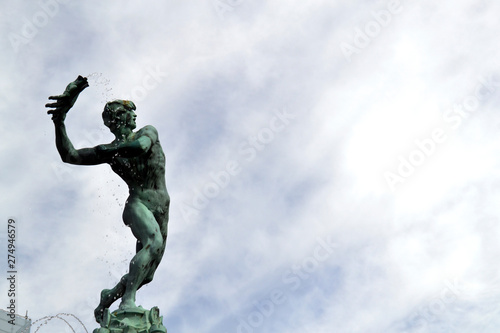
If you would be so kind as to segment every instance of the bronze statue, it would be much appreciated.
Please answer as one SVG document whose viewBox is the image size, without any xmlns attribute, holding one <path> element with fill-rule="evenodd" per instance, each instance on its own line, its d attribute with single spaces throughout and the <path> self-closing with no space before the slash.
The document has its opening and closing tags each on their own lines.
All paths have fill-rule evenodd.
<svg viewBox="0 0 500 333">
<path fill-rule="evenodd" d="M 75 81 L 70 83 L 62 95 L 48 97 L 57 102 L 45 104 L 52 109 L 47 112 L 51 115 L 55 126 L 56 146 L 63 162 L 79 165 L 93 165 L 108 163 L 114 172 L 126 182 L 129 188 L 129 196 L 126 202 L 123 214 L 123 221 L 132 231 L 133 235 L 137 238 L 136 253 L 130 263 L 129 270 L 114 288 L 102 290 L 99 304 L 94 313 L 97 322 L 102 324 L 104 314 L 114 301 L 121 298 L 119 310 L 128 311 L 138 308 L 135 303 L 136 293 L 139 288 L 151 281 L 164 253 L 166 244 L 170 197 L 166 189 L 165 172 L 165 156 L 159 141 L 157 130 L 152 126 L 148 125 L 135 132 L 136 124 L 135 106 L 133 102 L 124 100 L 117 100 L 106 103 L 102 116 L 104 123 L 116 137 L 110 144 L 104 144 L 89 148 L 75 149 L 67 135 L 64 121 L 68 112 L 72 107 L 81 92 L 88 87 L 87 79 L 80 76 Z"/>
</svg>

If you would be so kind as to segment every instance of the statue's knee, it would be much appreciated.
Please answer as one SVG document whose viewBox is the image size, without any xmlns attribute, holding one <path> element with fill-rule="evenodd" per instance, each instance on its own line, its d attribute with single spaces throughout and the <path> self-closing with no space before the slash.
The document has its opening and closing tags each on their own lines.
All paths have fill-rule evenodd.
<svg viewBox="0 0 500 333">
<path fill-rule="evenodd" d="M 152 255 L 155 257 L 158 257 L 162 255 L 162 245 L 160 244 L 154 244 L 156 245 L 152 246 L 150 250 Z"/>
<path fill-rule="evenodd" d="M 156 255 L 161 253 L 164 247 L 164 243 L 161 237 L 157 235 L 151 240 L 151 241 L 149 249 L 150 250 L 152 254 Z"/>
</svg>

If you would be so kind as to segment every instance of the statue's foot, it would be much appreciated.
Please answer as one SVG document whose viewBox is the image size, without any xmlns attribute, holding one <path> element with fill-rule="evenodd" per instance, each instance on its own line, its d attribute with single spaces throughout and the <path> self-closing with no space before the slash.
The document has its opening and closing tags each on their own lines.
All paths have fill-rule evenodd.
<svg viewBox="0 0 500 333">
<path fill-rule="evenodd" d="M 104 311 L 105 307 L 101 304 L 99 304 L 99 305 L 94 311 L 95 320 L 100 324 L 101 323 L 103 319 Z"/>
<path fill-rule="evenodd" d="M 122 310 L 132 309 L 137 308 L 136 303 L 131 300 L 122 300 L 121 304 L 119 305 L 119 309 Z"/>
</svg>

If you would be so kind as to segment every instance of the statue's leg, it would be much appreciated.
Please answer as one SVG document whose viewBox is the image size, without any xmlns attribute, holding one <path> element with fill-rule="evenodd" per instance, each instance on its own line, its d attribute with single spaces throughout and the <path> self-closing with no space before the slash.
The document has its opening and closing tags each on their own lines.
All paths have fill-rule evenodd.
<svg viewBox="0 0 500 333">
<path fill-rule="evenodd" d="M 129 226 L 137 240 L 141 243 L 142 247 L 131 260 L 129 272 L 127 276 L 126 286 L 119 309 L 124 309 L 136 307 L 135 302 L 135 297 L 137 289 L 145 282 L 153 267 L 158 265 L 160 259 L 164 249 L 162 236 L 157 222 L 153 214 L 139 199 L 133 198 L 129 198 L 124 211 L 123 216 L 125 224 Z"/>
<path fill-rule="evenodd" d="M 101 321 L 104 313 L 104 309 L 108 308 L 118 299 L 122 297 L 125 291 L 125 284 L 128 278 L 128 274 L 125 274 L 120 280 L 114 288 L 110 289 L 105 289 L 101 291 L 100 302 L 98 306 L 94 311 L 95 318 L 98 323 Z"/>
<path fill-rule="evenodd" d="M 159 254 L 152 263 L 152 264 L 145 278 L 138 288 L 140 288 L 144 285 L 150 283 L 153 279 L 155 273 L 160 263 L 162 258 L 165 251 L 166 243 L 166 238 L 164 238 L 162 243 L 161 250 Z"/>
<path fill-rule="evenodd" d="M 126 283 L 128 278 L 128 274 L 125 274 L 120 280 L 114 288 L 110 289 L 105 289 L 101 291 L 100 299 L 100 303 L 94 312 L 95 318 L 99 324 L 102 319 L 104 313 L 104 309 L 108 308 L 117 300 L 122 297 L 125 291 L 126 287 Z M 142 249 L 142 245 L 140 241 L 137 241 L 136 246 L 136 253 Z M 139 288 L 143 285 L 151 282 L 153 276 L 149 277 L 149 274 L 143 283 Z"/>
<path fill-rule="evenodd" d="M 155 260 L 152 264 L 151 268 L 148 270 L 147 274 L 144 279 L 141 283 L 138 288 L 139 289 L 144 285 L 150 283 L 153 279 L 155 273 L 160 261 L 159 260 L 157 261 Z"/>
</svg>

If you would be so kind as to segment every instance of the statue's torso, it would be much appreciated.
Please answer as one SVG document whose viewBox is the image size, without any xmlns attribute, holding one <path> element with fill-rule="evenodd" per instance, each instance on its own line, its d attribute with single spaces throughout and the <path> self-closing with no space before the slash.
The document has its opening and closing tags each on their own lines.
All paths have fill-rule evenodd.
<svg viewBox="0 0 500 333">
<path fill-rule="evenodd" d="M 157 141 L 152 143 L 151 147 L 147 152 L 136 157 L 127 158 L 121 157 L 113 157 L 109 163 L 113 171 L 117 174 L 127 183 L 130 193 L 130 199 L 138 198 L 153 211 L 159 210 L 168 210 L 169 203 L 170 199 L 166 188 L 165 173 L 165 164 L 166 160 L 165 155 L 158 139 Z M 140 135 L 141 130 L 136 133 Z"/>
</svg>

